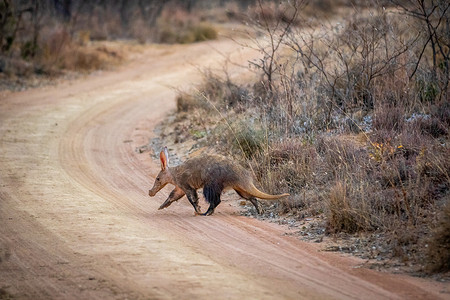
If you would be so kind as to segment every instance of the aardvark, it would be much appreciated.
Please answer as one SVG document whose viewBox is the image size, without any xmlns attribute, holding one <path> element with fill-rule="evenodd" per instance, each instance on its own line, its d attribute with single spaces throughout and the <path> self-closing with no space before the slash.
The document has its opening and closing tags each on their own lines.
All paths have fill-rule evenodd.
<svg viewBox="0 0 450 300">
<path fill-rule="evenodd" d="M 162 209 L 167 207 L 185 195 L 193 206 L 196 214 L 205 215 L 211 215 L 214 211 L 221 201 L 220 197 L 223 190 L 227 188 L 232 188 L 243 198 L 250 201 L 255 207 L 258 213 L 261 214 L 261 208 L 256 198 L 268 200 L 275 200 L 290 194 L 271 195 L 260 191 L 254 186 L 251 174 L 246 169 L 222 156 L 205 154 L 189 159 L 184 163 L 175 167 L 169 167 L 169 158 L 167 147 L 160 153 L 161 169 L 155 180 L 154 186 L 149 191 L 149 196 L 153 197 L 156 193 L 169 183 L 173 184 L 175 187 L 165 202 L 158 209 Z M 204 196 L 206 200 L 210 205 L 206 213 L 201 213 L 198 201 L 197 189 L 202 188 Z"/>
</svg>

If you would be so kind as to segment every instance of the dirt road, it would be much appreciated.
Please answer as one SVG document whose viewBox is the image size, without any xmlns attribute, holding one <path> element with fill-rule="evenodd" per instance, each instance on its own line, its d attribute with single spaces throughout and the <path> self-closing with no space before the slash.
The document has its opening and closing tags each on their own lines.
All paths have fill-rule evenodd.
<svg viewBox="0 0 450 300">
<path fill-rule="evenodd" d="M 333 299 L 449 299 L 449 288 L 441 283 L 399 275 L 391 275 L 360 268 L 358 260 L 320 251 L 320 245 L 306 243 L 285 235 L 285 227 L 237 215 L 235 207 L 225 200 L 211 217 L 195 217 L 188 201 L 183 200 L 162 211 L 156 210 L 167 196 L 169 189 L 165 189 L 152 199 L 147 194 L 160 165 L 146 154 L 136 154 L 135 148 L 147 143 L 154 134 L 152 130 L 175 106 L 173 86 L 186 86 L 200 78 L 195 67 L 217 65 L 222 60 L 214 48 L 233 55 L 235 60 L 244 61 L 252 55 L 251 51 L 239 49 L 232 41 L 221 40 L 206 44 L 151 48 L 140 58 L 114 71 L 94 74 L 85 78 L 53 86 L 4 95 L 0 102 L 0 298 L 39 299 Z"/>
</svg>

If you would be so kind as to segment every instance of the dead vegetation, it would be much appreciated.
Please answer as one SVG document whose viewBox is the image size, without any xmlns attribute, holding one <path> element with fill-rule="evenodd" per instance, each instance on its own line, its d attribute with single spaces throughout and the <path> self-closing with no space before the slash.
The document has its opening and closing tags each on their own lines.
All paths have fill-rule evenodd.
<svg viewBox="0 0 450 300">
<path fill-rule="evenodd" d="M 125 60 L 127 52 L 136 52 L 140 49 L 139 44 L 152 43 L 193 43 L 217 38 L 219 32 L 209 21 L 219 15 L 210 15 L 211 7 L 207 5 L 207 1 L 117 1 L 113 2 L 72 0 L 66 1 L 56 1 L 40 0 L 34 1 L 0 0 L 0 89 L 21 89 L 27 86 L 32 86 L 61 76 L 111 68 Z M 226 16 L 225 10 L 221 9 L 222 14 Z"/>
<path fill-rule="evenodd" d="M 293 221 L 317 220 L 311 230 L 337 238 L 345 234 L 354 244 L 345 248 L 362 257 L 375 260 L 376 264 L 404 265 L 417 272 L 448 272 L 448 209 L 450 181 L 449 136 L 450 117 L 448 76 L 449 50 L 449 4 L 445 2 L 412 1 L 386 1 L 386 8 L 373 1 L 372 5 L 354 6 L 351 16 L 330 22 L 326 28 L 309 27 L 308 22 L 300 12 L 304 7 L 302 2 L 284 2 L 284 6 L 258 1 L 256 18 L 252 24 L 263 37 L 249 37 L 255 42 L 246 46 L 258 48 L 263 57 L 250 63 L 250 68 L 256 75 L 254 83 L 238 84 L 227 76 L 220 76 L 205 72 L 205 82 L 192 92 L 179 94 L 176 124 L 180 138 L 175 141 L 195 140 L 194 148 L 209 146 L 220 152 L 233 156 L 251 169 L 263 188 L 271 193 L 288 192 L 293 196 L 288 200 L 266 208 L 267 215 L 288 217 Z M 282 16 L 290 4 L 290 16 Z M 305 234 L 306 227 L 298 233 Z"/>
<path fill-rule="evenodd" d="M 174 143 L 187 143 L 191 149 L 207 146 L 218 152 L 233 156 L 252 171 L 264 190 L 271 193 L 289 192 L 293 197 L 266 208 L 266 216 L 283 216 L 282 222 L 304 222 L 304 227 L 298 233 L 320 241 L 325 233 L 334 238 L 345 236 L 350 242 L 344 249 L 380 263 L 392 260 L 421 272 L 448 272 L 450 175 L 449 142 L 450 113 L 449 94 L 450 5 L 445 1 L 412 0 L 396 1 L 312 1 L 308 5 L 303 1 L 176 1 L 117 1 L 106 4 L 102 1 L 65 1 L 69 6 L 54 5 L 57 1 L 22 1 L 0 0 L 0 88 L 23 88 L 25 78 L 37 76 L 55 76 L 67 71 L 85 72 L 109 67 L 122 61 L 128 51 L 107 41 L 119 39 L 139 42 L 188 43 L 217 38 L 216 24 L 222 22 L 242 22 L 250 28 L 243 32 L 250 42 L 240 45 L 257 49 L 262 56 L 248 64 L 255 76 L 253 82 L 237 83 L 227 74 L 221 77 L 206 70 L 203 83 L 193 91 L 180 93 L 177 100 L 177 112 L 171 137 Z"/>
</svg>

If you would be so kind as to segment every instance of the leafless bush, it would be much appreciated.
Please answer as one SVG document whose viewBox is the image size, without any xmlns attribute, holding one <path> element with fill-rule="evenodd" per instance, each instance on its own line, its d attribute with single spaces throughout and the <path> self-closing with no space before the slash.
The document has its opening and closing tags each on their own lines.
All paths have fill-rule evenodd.
<svg viewBox="0 0 450 300">
<path fill-rule="evenodd" d="M 416 19 L 419 29 L 421 40 L 421 44 L 418 50 L 418 58 L 415 62 L 415 65 L 410 76 L 412 78 L 419 69 L 420 66 L 424 64 L 424 59 L 427 55 L 426 51 L 431 49 L 431 57 L 432 63 L 430 72 L 431 77 L 425 85 L 437 85 L 438 91 L 433 96 L 442 99 L 449 99 L 450 63 L 450 3 L 447 1 L 412 0 L 402 1 L 391 0 L 391 2 L 397 5 L 403 13 Z"/>
<path fill-rule="evenodd" d="M 379 104 L 390 103 L 397 100 L 395 96 L 401 93 L 389 95 L 380 94 L 384 84 L 389 84 L 394 79 L 398 81 L 400 70 L 407 66 L 408 52 L 414 40 L 404 41 L 396 25 L 386 11 L 381 10 L 372 10 L 370 14 L 364 13 L 357 13 L 343 23 L 331 24 L 329 31 L 319 32 L 314 32 L 307 38 L 302 34 L 291 34 L 287 45 L 297 53 L 299 65 L 309 77 L 314 76 L 320 76 L 323 88 L 327 92 L 329 99 L 327 104 L 328 110 L 327 122 L 331 124 L 332 110 L 346 114 L 359 109 L 370 110 Z M 401 87 L 406 90 L 406 85 L 398 85 L 394 91 Z M 381 80 L 386 77 L 392 80 Z"/>
<path fill-rule="evenodd" d="M 280 50 L 291 29 L 298 21 L 299 11 L 303 4 L 303 1 L 284 2 L 281 6 L 271 2 L 265 2 L 258 0 L 253 15 L 249 17 L 249 22 L 266 37 L 262 42 L 258 39 L 253 40 L 255 48 L 262 52 L 263 57 L 254 61 L 250 62 L 254 67 L 262 71 L 264 77 L 264 81 L 268 91 L 268 99 L 272 105 L 271 99 L 274 88 L 274 78 L 280 69 L 281 61 Z"/>
<path fill-rule="evenodd" d="M 402 130 L 405 122 L 404 117 L 405 114 L 401 107 L 395 106 L 385 105 L 387 106 L 381 106 L 376 108 L 374 112 L 373 123 L 373 129 L 377 131 L 381 131 L 388 132 L 395 135 Z"/>
</svg>

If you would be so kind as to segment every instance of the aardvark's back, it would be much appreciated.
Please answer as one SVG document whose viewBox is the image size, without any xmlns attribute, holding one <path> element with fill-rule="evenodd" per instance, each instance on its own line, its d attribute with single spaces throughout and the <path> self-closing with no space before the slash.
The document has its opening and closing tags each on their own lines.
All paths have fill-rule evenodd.
<svg viewBox="0 0 450 300">
<path fill-rule="evenodd" d="M 199 188 L 213 181 L 225 188 L 228 187 L 233 187 L 239 183 L 248 185 L 249 179 L 251 183 L 252 176 L 249 172 L 239 165 L 222 156 L 206 154 L 198 157 L 195 157 L 186 161 L 184 165 L 185 171 L 192 181 L 193 187 Z"/>
</svg>

